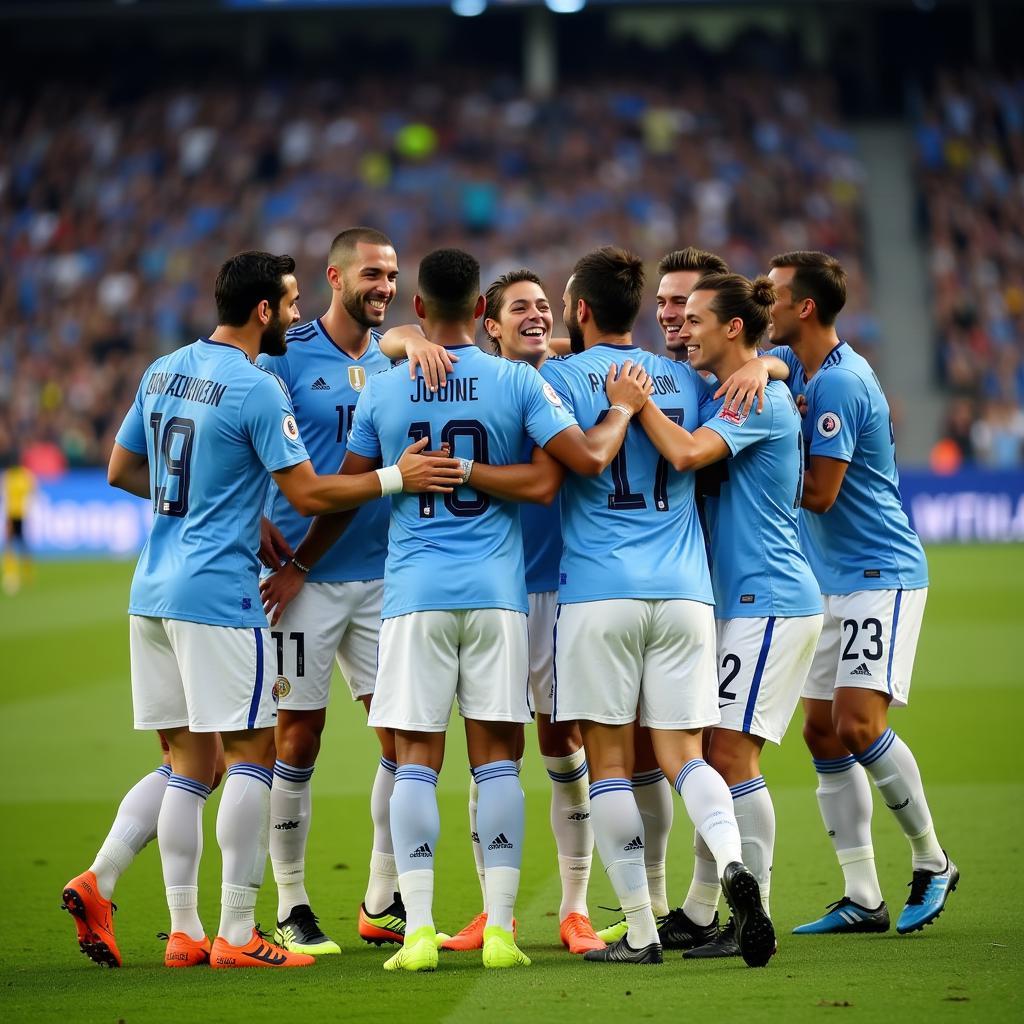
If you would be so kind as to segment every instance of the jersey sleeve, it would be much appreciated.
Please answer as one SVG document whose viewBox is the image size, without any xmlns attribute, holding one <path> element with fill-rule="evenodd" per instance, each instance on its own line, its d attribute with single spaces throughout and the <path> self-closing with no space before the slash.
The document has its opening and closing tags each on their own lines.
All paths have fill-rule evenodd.
<svg viewBox="0 0 1024 1024">
<path fill-rule="evenodd" d="M 353 416 L 351 429 L 347 441 L 347 450 L 370 459 L 382 458 L 382 450 L 373 415 L 373 378 L 369 378 L 358 398 Z"/>
<path fill-rule="evenodd" d="M 307 461 L 309 457 L 301 438 L 291 405 L 281 381 L 274 375 L 267 373 L 251 390 L 242 403 L 240 416 L 242 430 L 247 434 L 258 456 L 269 473 Z"/>
<path fill-rule="evenodd" d="M 810 455 L 825 456 L 847 462 L 852 461 L 860 428 L 868 403 L 863 383 L 855 374 L 839 369 L 831 369 L 821 373 L 812 383 L 814 387 L 809 391 L 807 416 L 811 419 Z"/>
<path fill-rule="evenodd" d="M 783 345 L 774 347 L 760 354 L 763 356 L 773 356 L 780 359 L 785 362 L 789 369 L 789 375 L 786 381 L 782 382 L 795 394 L 794 388 L 797 377 L 797 369 L 799 365 L 799 361 L 792 349 L 788 346 Z"/>
<path fill-rule="evenodd" d="M 115 439 L 118 444 L 127 449 L 138 454 L 147 454 L 147 440 L 143 412 L 143 399 L 144 387 L 150 376 L 147 372 L 140 384 L 134 400 L 125 417 Z"/>
<path fill-rule="evenodd" d="M 541 367 L 539 372 L 541 377 L 552 389 L 561 402 L 563 407 L 570 416 L 575 417 L 575 412 L 571 391 L 559 359 L 548 359 Z"/>
<path fill-rule="evenodd" d="M 751 445 L 768 438 L 772 435 L 774 415 L 771 407 L 767 402 L 765 411 L 762 415 L 729 411 L 724 406 L 724 400 L 720 399 L 710 406 L 711 414 L 706 420 L 702 409 L 701 425 L 719 434 L 728 446 L 732 457 Z"/>
<path fill-rule="evenodd" d="M 520 375 L 523 381 L 524 418 L 527 432 L 537 445 L 542 447 L 556 435 L 569 427 L 576 425 L 576 421 L 563 398 L 552 382 L 546 379 L 532 367 L 522 363 Z"/>
<path fill-rule="evenodd" d="M 288 359 L 284 356 L 270 356 L 262 352 L 256 359 L 256 365 L 276 375 L 283 383 L 290 397 L 292 390 L 292 383 Z"/>
</svg>

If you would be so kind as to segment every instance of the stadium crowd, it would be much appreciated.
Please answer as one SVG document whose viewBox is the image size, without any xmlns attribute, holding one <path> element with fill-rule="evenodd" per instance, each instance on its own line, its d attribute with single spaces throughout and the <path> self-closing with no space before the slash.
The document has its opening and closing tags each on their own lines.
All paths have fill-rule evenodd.
<svg viewBox="0 0 1024 1024">
<path fill-rule="evenodd" d="M 98 87 L 84 93 L 53 86 L 3 108 L 0 133 L 0 462 L 33 445 L 46 447 L 57 464 L 102 465 L 143 368 L 152 358 L 197 337 L 211 318 L 207 284 L 226 255 L 255 246 L 295 255 L 305 288 L 304 311 L 313 315 L 327 299 L 322 257 L 338 225 L 372 223 L 394 238 L 406 275 L 435 244 L 465 245 L 480 257 L 487 279 L 524 262 L 537 269 L 557 296 L 577 254 L 612 238 L 653 260 L 686 239 L 718 251 L 741 274 L 760 273 L 771 253 L 795 249 L 823 249 L 840 257 L 849 274 L 849 298 L 842 325 L 844 336 L 868 354 L 880 331 L 866 303 L 861 206 L 862 169 L 826 78 L 796 75 L 786 83 L 754 73 L 732 73 L 716 81 L 690 79 L 671 89 L 636 79 L 567 82 L 548 102 L 531 100 L 498 76 L 451 70 L 427 86 L 409 74 L 357 79 L 178 84 L 126 100 Z M 638 342 L 659 349 L 661 336 L 652 316 L 638 324 Z M 410 287 L 402 288 L 390 322 L 412 319 Z"/>
<path fill-rule="evenodd" d="M 959 460 L 1001 468 L 1018 467 L 1024 460 L 1024 79 L 980 74 L 942 75 L 930 101 L 921 105 L 916 126 L 917 159 L 922 219 L 929 255 L 938 362 L 942 379 L 951 393 L 943 434 Z"/>
</svg>

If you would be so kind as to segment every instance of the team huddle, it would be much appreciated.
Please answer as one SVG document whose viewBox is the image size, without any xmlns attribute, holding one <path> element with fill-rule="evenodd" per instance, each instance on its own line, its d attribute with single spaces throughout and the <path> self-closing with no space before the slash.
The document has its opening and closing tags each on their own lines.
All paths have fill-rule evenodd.
<svg viewBox="0 0 1024 1024">
<path fill-rule="evenodd" d="M 646 282 L 641 259 L 611 246 L 583 255 L 564 290 L 564 340 L 538 276 L 526 269 L 503 275 L 481 295 L 479 263 L 463 250 L 437 249 L 421 261 L 414 304 L 420 326 L 380 330 L 397 288 L 398 258 L 387 236 L 355 227 L 335 238 L 328 257 L 329 310 L 302 326 L 292 258 L 249 251 L 226 261 L 215 283 L 218 325 L 211 335 L 159 359 L 146 371 L 110 455 L 109 482 L 153 501 L 154 523 L 133 580 L 129 609 L 134 727 L 160 733 L 165 762 L 128 791 L 92 866 L 63 888 L 82 951 L 99 964 L 120 966 L 110 903 L 116 882 L 147 843 L 158 839 L 170 918 L 167 967 L 299 967 L 340 948 L 321 928 L 305 883 L 312 786 L 335 661 L 380 740 L 380 759 L 369 798 L 374 837 L 357 931 L 366 943 L 398 945 L 385 970 L 434 971 L 441 950 L 480 950 L 485 968 L 527 967 L 514 916 L 523 853 L 524 795 L 518 779 L 531 720 L 551 784 L 551 818 L 561 883 L 560 938 L 568 951 L 592 962 L 658 964 L 669 949 L 691 959 L 738 957 L 763 967 L 778 949 L 769 906 L 776 817 L 759 761 L 764 742 L 779 743 L 801 701 L 821 814 L 844 877 L 844 895 L 795 934 L 887 932 L 891 919 L 878 882 L 871 837 L 872 781 L 912 846 L 912 883 L 896 932 L 916 932 L 939 916 L 960 875 L 937 840 L 914 755 L 887 723 L 888 707 L 906 705 L 928 586 L 926 558 L 901 506 L 889 407 L 871 367 L 835 333 L 847 290 L 841 264 L 821 252 L 779 254 L 767 275 L 749 281 L 701 249 L 675 250 L 659 262 L 658 316 L 668 356 L 631 344 Z M 470 833 L 481 890 L 481 912 L 454 936 L 434 928 L 434 857 L 440 831 L 436 789 L 453 702 L 464 720 L 470 768 Z M 212 943 L 197 913 L 203 803 L 224 776 L 216 832 L 223 859 L 221 919 Z M 676 790 L 694 827 L 694 874 L 682 905 L 672 907 L 666 889 L 666 855 Z M 595 932 L 586 897 L 594 844 L 621 906 L 621 921 Z M 274 936 L 258 931 L 253 915 L 269 851 L 279 901 Z"/>
</svg>

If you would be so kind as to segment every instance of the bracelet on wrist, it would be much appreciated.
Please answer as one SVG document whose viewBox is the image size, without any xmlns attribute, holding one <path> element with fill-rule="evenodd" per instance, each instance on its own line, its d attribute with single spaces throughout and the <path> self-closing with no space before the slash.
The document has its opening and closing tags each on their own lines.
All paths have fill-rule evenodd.
<svg viewBox="0 0 1024 1024">
<path fill-rule="evenodd" d="M 303 563 L 296 557 L 291 557 L 291 564 L 299 571 L 305 575 L 309 575 L 311 568 Z"/>
<path fill-rule="evenodd" d="M 616 403 L 610 406 L 610 410 L 618 411 L 627 417 L 627 419 L 631 419 L 633 414 L 631 410 L 624 405 Z"/>
<path fill-rule="evenodd" d="M 474 464 L 474 460 L 470 459 L 458 458 L 462 472 L 462 483 L 463 485 L 467 484 L 471 475 Z"/>
</svg>

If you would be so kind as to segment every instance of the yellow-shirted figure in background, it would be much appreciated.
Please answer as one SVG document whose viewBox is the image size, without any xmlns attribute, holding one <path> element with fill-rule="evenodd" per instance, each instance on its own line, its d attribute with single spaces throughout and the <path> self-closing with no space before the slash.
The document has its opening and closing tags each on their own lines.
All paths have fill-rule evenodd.
<svg viewBox="0 0 1024 1024">
<path fill-rule="evenodd" d="M 20 590 L 21 582 L 31 582 L 31 563 L 24 533 L 24 524 L 28 509 L 37 487 L 36 477 L 26 466 L 15 465 L 8 468 L 3 475 L 3 486 L 5 517 L 5 539 L 2 574 L 3 590 L 10 595 Z"/>
</svg>

